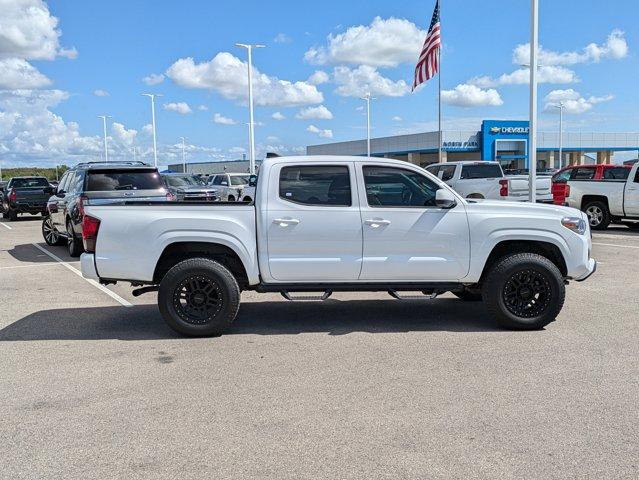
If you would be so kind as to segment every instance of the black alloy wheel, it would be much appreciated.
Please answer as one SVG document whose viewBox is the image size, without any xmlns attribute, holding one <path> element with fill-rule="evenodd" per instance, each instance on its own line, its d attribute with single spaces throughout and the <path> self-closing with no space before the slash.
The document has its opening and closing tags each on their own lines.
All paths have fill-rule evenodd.
<svg viewBox="0 0 639 480">
<path fill-rule="evenodd" d="M 222 308 L 223 304 L 223 298 L 220 291 L 219 285 L 211 278 L 204 275 L 193 275 L 182 280 L 175 288 L 173 294 L 173 306 L 177 314 L 184 322 L 195 325 L 202 325 L 210 322 L 219 312 Z"/>
</svg>

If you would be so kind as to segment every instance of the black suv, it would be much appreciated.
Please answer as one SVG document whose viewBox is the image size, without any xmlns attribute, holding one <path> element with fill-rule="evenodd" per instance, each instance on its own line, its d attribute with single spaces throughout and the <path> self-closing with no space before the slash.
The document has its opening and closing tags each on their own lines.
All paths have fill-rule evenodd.
<svg viewBox="0 0 639 480">
<path fill-rule="evenodd" d="M 56 191 L 49 199 L 47 205 L 48 215 L 43 219 L 42 232 L 45 242 L 49 245 L 58 245 L 67 243 L 70 256 L 77 257 L 83 252 L 82 235 L 82 224 L 85 204 L 102 204 L 127 200 L 140 200 L 165 201 L 171 199 L 157 169 L 141 162 L 90 162 L 79 164 L 66 172 L 61 179 Z"/>
<path fill-rule="evenodd" d="M 3 217 L 12 221 L 17 219 L 18 214 L 28 213 L 33 215 L 38 214 L 46 215 L 47 200 L 54 190 L 46 178 L 42 177 L 12 177 L 6 185 L 0 188 L 0 202 L 2 205 Z"/>
</svg>

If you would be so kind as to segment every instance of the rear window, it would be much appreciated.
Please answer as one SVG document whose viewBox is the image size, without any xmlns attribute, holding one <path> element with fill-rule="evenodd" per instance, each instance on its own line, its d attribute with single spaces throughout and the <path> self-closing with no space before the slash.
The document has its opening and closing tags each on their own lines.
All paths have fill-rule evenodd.
<svg viewBox="0 0 639 480">
<path fill-rule="evenodd" d="M 155 190 L 163 188 L 161 177 L 157 171 L 145 169 L 126 169 L 128 170 L 115 171 L 111 170 L 107 171 L 95 170 L 88 173 L 87 191 L 108 191 L 131 190 Z"/>
<path fill-rule="evenodd" d="M 15 178 L 10 183 L 10 187 L 17 188 L 34 188 L 38 187 L 42 188 L 45 187 L 49 187 L 49 182 L 44 178 Z"/>
<path fill-rule="evenodd" d="M 572 169 L 565 169 L 555 174 L 552 178 L 552 182 L 561 183 L 566 183 L 570 177 L 571 173 L 572 173 Z"/>
<path fill-rule="evenodd" d="M 474 164 L 470 165 L 462 165 L 461 179 L 470 179 L 493 178 L 499 178 L 503 177 L 502 171 L 499 165 L 495 164 Z"/>
</svg>

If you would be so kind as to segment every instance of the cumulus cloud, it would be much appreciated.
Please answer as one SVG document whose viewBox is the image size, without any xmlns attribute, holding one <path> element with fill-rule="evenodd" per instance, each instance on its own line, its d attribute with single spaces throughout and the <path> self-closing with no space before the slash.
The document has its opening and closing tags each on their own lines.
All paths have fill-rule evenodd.
<svg viewBox="0 0 639 480">
<path fill-rule="evenodd" d="M 335 67 L 333 74 L 334 81 L 338 86 L 335 92 L 342 96 L 348 96 L 361 97 L 370 91 L 371 95 L 396 97 L 403 96 L 410 92 L 410 87 L 404 80 L 394 81 L 381 75 L 376 68 L 366 65 L 362 65 L 354 69 L 344 66 Z"/>
<path fill-rule="evenodd" d="M 150 74 L 142 79 L 143 82 L 148 85 L 151 86 L 159 84 L 163 82 L 165 77 L 164 74 Z"/>
<path fill-rule="evenodd" d="M 292 42 L 292 38 L 286 34 L 284 33 L 278 33 L 274 39 L 273 38 L 274 43 L 286 44 Z"/>
<path fill-rule="evenodd" d="M 325 72 L 321 70 L 317 70 L 308 78 L 307 83 L 308 83 L 312 85 L 319 85 L 328 82 L 330 78 L 329 75 Z"/>
<path fill-rule="evenodd" d="M 306 52 L 304 57 L 307 62 L 314 64 L 344 64 L 369 65 L 379 67 L 395 67 L 402 63 L 416 61 L 426 33 L 410 21 L 393 17 L 386 19 L 376 16 L 370 25 L 352 26 L 342 33 L 328 35 L 326 45 L 313 47 Z"/>
<path fill-rule="evenodd" d="M 279 112 L 274 112 L 271 116 L 273 119 L 278 121 L 285 120 L 286 118 L 282 113 L 278 111 Z"/>
<path fill-rule="evenodd" d="M 93 93 L 94 95 L 100 97 L 104 97 L 109 96 L 109 92 L 105 90 L 101 89 L 95 89 Z"/>
<path fill-rule="evenodd" d="M 201 104 L 202 105 L 198 105 L 197 109 L 200 111 L 207 111 L 209 110 L 208 106 Z"/>
<path fill-rule="evenodd" d="M 491 106 L 501 106 L 503 102 L 498 92 L 493 89 L 484 90 L 474 85 L 463 84 L 459 84 L 452 90 L 443 90 L 441 93 L 443 102 L 450 105 L 468 108 L 472 107 Z"/>
<path fill-rule="evenodd" d="M 309 107 L 302 109 L 296 114 L 295 118 L 303 120 L 317 119 L 318 120 L 328 120 L 333 119 L 333 115 L 331 111 L 327 109 L 324 105 L 320 105 L 316 107 Z"/>
<path fill-rule="evenodd" d="M 0 89 L 6 89 L 10 90 L 19 89 L 35 89 L 47 86 L 52 83 L 50 79 L 41 73 L 26 60 L 19 58 L 11 57 L 13 58 L 0 58 Z"/>
<path fill-rule="evenodd" d="M 163 109 L 169 111 L 173 111 L 179 113 L 183 115 L 193 113 L 190 107 L 187 103 L 183 102 L 171 102 L 163 105 Z"/>
<path fill-rule="evenodd" d="M 212 60 L 196 63 L 192 57 L 179 59 L 167 69 L 166 75 L 180 86 L 187 88 L 212 90 L 229 99 L 245 102 L 247 98 L 247 63 L 227 52 L 220 52 Z M 280 79 L 262 73 L 257 69 L 253 69 L 254 100 L 257 105 L 266 106 L 298 106 L 323 103 L 323 95 L 317 90 L 316 86 L 302 81 L 292 82 Z"/>
<path fill-rule="evenodd" d="M 486 76 L 475 77 L 469 80 L 468 84 L 474 85 L 480 88 L 488 88 L 506 85 L 523 84 L 528 84 L 530 79 L 530 72 L 528 68 L 521 68 L 507 74 L 503 74 L 497 78 Z M 542 66 L 538 68 L 538 83 L 564 84 L 575 83 L 580 81 L 575 72 L 564 67 L 558 66 Z"/>
<path fill-rule="evenodd" d="M 238 122 L 230 118 L 224 116 L 219 113 L 215 113 L 213 119 L 214 123 L 224 125 L 234 125 Z"/>
<path fill-rule="evenodd" d="M 309 125 L 306 130 L 309 132 L 317 134 L 321 137 L 326 138 L 331 138 L 333 137 L 333 133 L 331 129 L 320 129 L 314 125 Z"/>
<path fill-rule="evenodd" d="M 126 146 L 132 146 L 136 138 L 138 132 L 134 129 L 128 129 L 122 124 L 115 121 L 112 125 L 113 138 L 118 142 Z"/>
<path fill-rule="evenodd" d="M 592 96 L 586 98 L 581 96 L 581 94 L 573 89 L 566 89 L 564 90 L 554 90 L 547 94 L 544 100 L 545 104 L 544 109 L 546 111 L 553 111 L 558 103 L 563 103 L 565 112 L 571 114 L 579 114 L 584 113 L 592 109 L 594 105 L 614 99 L 613 95 L 608 95 L 600 97 Z"/>
</svg>

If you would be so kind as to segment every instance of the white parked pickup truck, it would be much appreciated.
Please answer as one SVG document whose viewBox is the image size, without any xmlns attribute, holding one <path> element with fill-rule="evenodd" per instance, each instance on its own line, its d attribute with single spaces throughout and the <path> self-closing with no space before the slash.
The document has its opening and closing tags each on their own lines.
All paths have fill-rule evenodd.
<svg viewBox="0 0 639 480">
<path fill-rule="evenodd" d="M 639 163 L 635 163 L 628 175 L 627 179 L 605 179 L 596 181 L 590 180 L 570 179 L 566 180 L 566 205 L 582 210 L 587 214 L 591 228 L 599 230 L 606 229 L 611 222 L 620 222 L 624 220 L 639 220 Z M 637 228 L 639 223 L 629 223 L 630 227 Z"/>
<path fill-rule="evenodd" d="M 413 291 L 429 299 L 448 291 L 465 300 L 483 300 L 496 321 L 507 328 L 538 329 L 553 321 L 562 308 L 567 280 L 584 280 L 594 272 L 597 263 L 590 257 L 591 237 L 585 214 L 572 208 L 511 202 L 466 200 L 440 180 L 414 165 L 394 160 L 337 156 L 268 158 L 261 166 L 254 204 L 217 204 L 130 202 L 113 205 L 85 205 L 83 235 L 86 252 L 81 259 L 83 276 L 106 284 L 124 280 L 139 288 L 133 294 L 157 290 L 160 312 L 172 329 L 191 336 L 220 334 L 231 325 L 238 311 L 241 291 L 279 292 L 289 300 L 327 299 L 334 291 L 380 291 L 402 300 L 402 292 Z"/>
<path fill-rule="evenodd" d="M 444 181 L 458 193 L 465 198 L 484 199 L 494 199 L 510 201 L 529 201 L 529 190 L 528 175 L 504 175 L 501 165 L 497 162 L 489 161 L 456 161 L 429 165 L 426 170 Z M 537 203 L 553 203 L 551 188 L 551 177 L 538 176 L 536 180 Z"/>
</svg>

